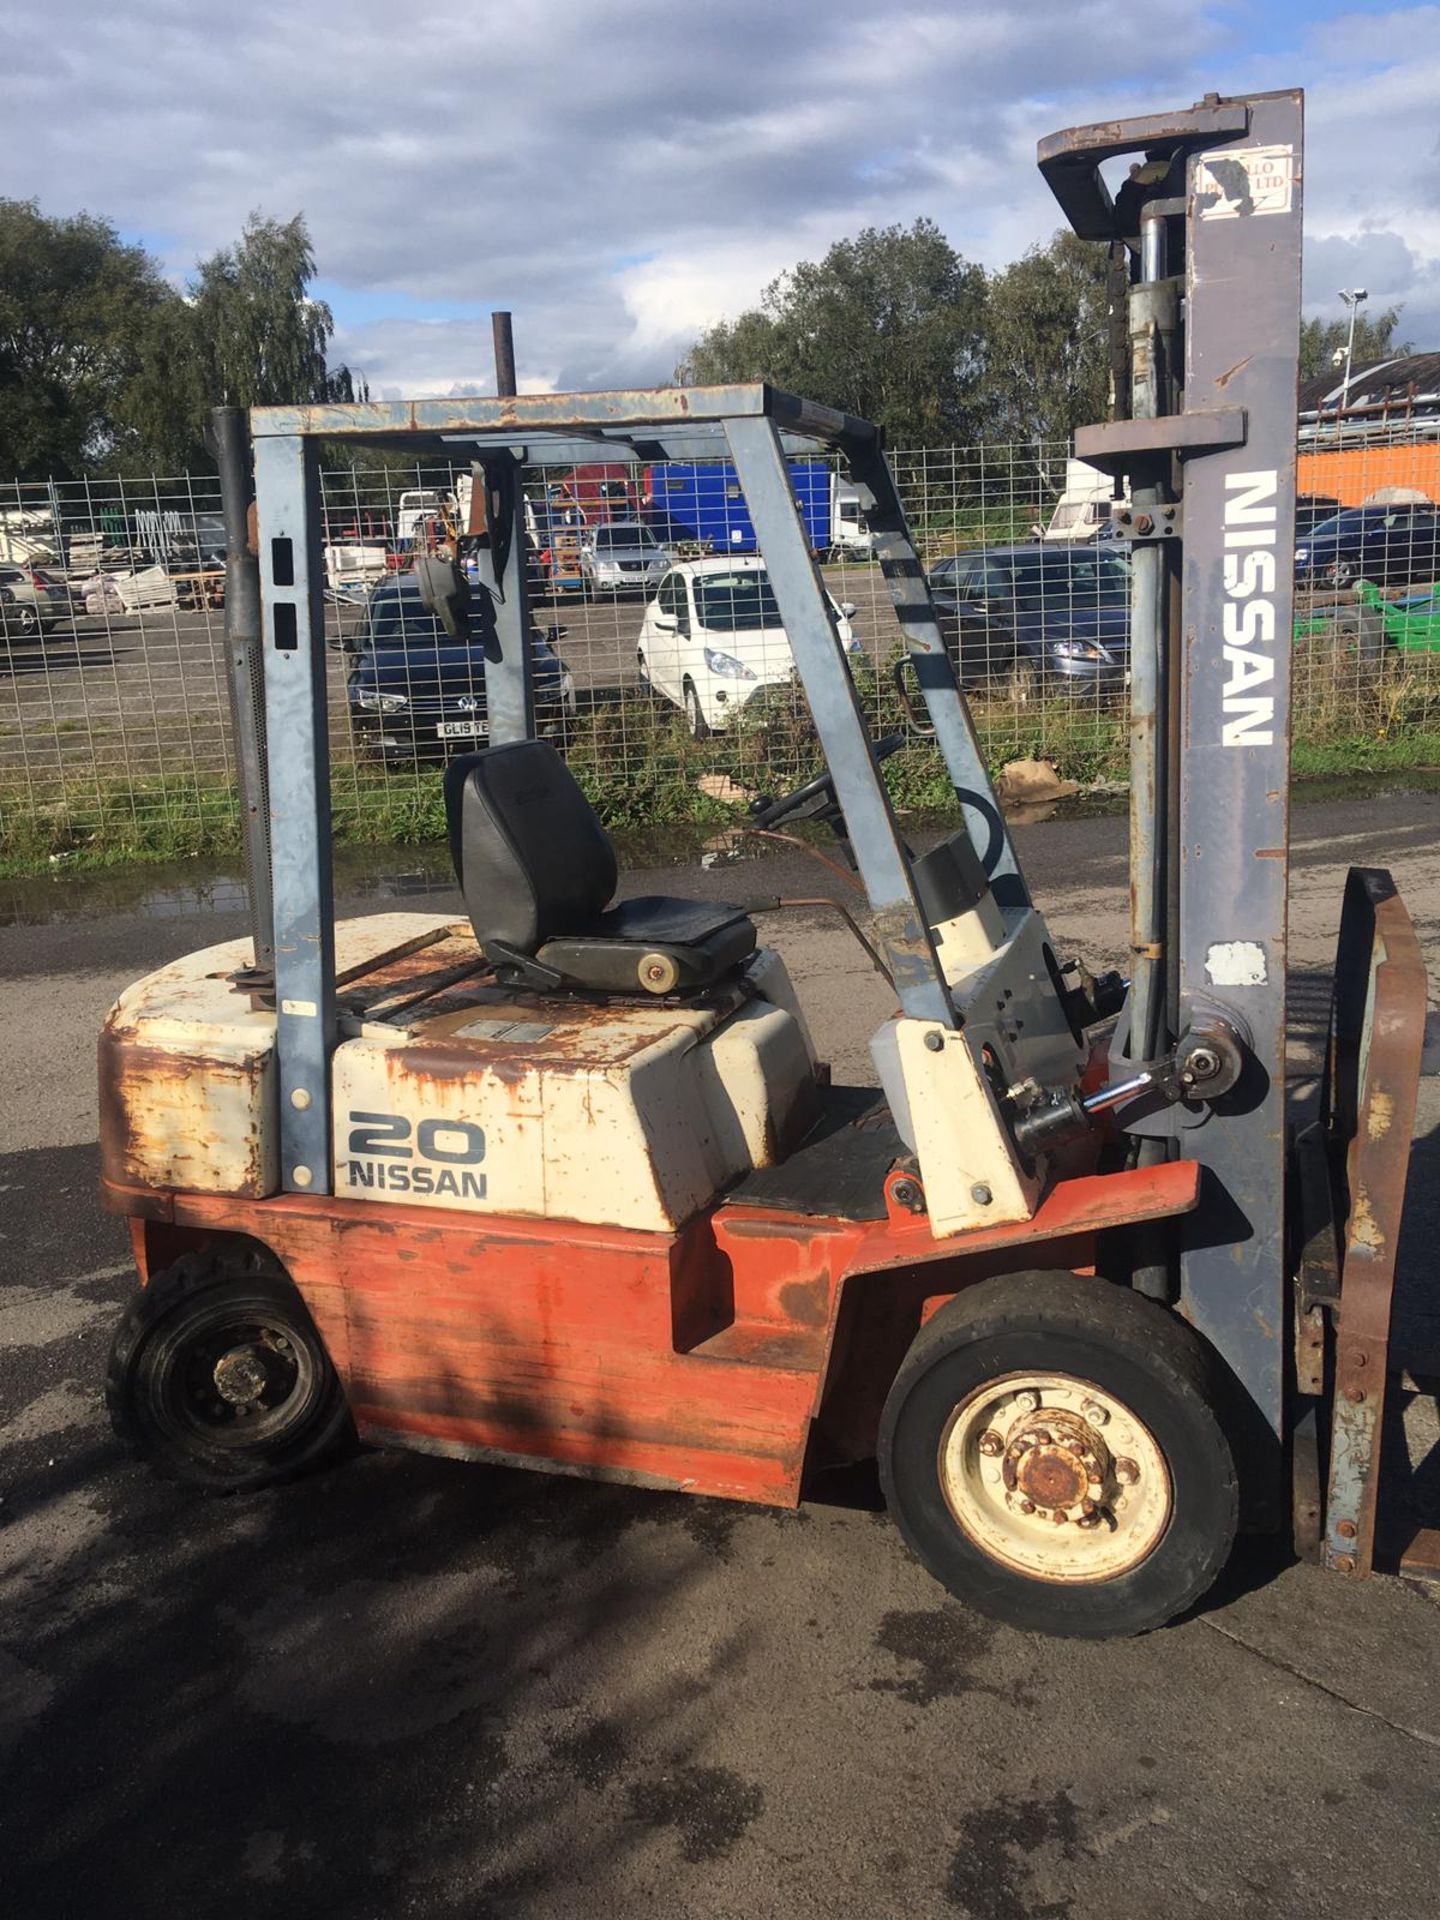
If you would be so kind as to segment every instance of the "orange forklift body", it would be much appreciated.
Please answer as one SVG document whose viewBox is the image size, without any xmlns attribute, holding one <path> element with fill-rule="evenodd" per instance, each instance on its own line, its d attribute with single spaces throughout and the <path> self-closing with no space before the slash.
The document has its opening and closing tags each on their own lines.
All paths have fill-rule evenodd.
<svg viewBox="0 0 1440 1920">
<path fill-rule="evenodd" d="M 1199 1168 L 1184 1161 L 1059 1181 L 1030 1220 L 937 1242 L 926 1220 L 888 1199 L 885 1219 L 860 1221 L 724 1203 L 668 1235 L 518 1216 L 484 1218 L 410 1206 L 294 1194 L 259 1200 L 135 1190 L 107 1182 L 106 1203 L 129 1216 L 142 1278 L 210 1237 L 244 1235 L 272 1249 L 301 1293 L 341 1377 L 360 1437 L 382 1444 L 770 1504 L 796 1505 L 805 1468 L 872 1455 L 884 1395 L 919 1325 L 966 1284 L 996 1273 L 1042 1266 L 1093 1271 L 1097 1235 L 1109 1227 L 1187 1212 L 1197 1203 Z"/>
</svg>

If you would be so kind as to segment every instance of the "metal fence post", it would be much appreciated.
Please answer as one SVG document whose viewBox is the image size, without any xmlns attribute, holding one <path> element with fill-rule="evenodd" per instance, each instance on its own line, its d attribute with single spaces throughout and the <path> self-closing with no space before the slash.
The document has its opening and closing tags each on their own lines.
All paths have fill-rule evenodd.
<svg viewBox="0 0 1440 1920">
<path fill-rule="evenodd" d="M 489 739 L 495 745 L 534 737 L 534 665 L 528 593 L 527 545 L 519 458 L 509 454 L 487 457 L 483 464 L 489 544 L 477 549 L 478 584 L 492 611 L 484 635 L 486 705 Z"/>
<path fill-rule="evenodd" d="M 813 712 L 830 747 L 830 770 L 875 915 L 876 931 L 905 1014 L 954 1027 L 956 1016 L 877 764 L 851 672 L 827 608 L 813 559 L 794 511 L 790 480 L 775 428 L 768 418 L 727 419 L 725 431 L 798 669 Z"/>
<path fill-rule="evenodd" d="M 921 562 L 886 461 L 877 445 L 845 450 L 850 473 L 866 502 L 867 525 L 877 539 L 877 556 L 901 630 L 971 840 L 986 869 L 998 904 L 1008 911 L 1028 905 L 1029 898 L 966 703 L 962 699 L 946 650 Z"/>
<path fill-rule="evenodd" d="M 250 909 L 255 968 L 260 974 L 274 976 L 274 935 L 269 800 L 259 566 L 250 535 L 251 474 L 249 438 L 243 409 L 223 406 L 212 411 L 226 538 L 226 564 L 224 629 L 234 757 L 240 798 L 243 847 Z"/>
<path fill-rule="evenodd" d="M 317 446 L 301 436 L 259 436 L 254 443 L 265 651 L 264 684 L 270 763 L 270 792 L 282 1184 L 287 1191 L 331 1192 L 330 1059 L 335 1037 L 334 948 L 324 614 Z"/>
</svg>

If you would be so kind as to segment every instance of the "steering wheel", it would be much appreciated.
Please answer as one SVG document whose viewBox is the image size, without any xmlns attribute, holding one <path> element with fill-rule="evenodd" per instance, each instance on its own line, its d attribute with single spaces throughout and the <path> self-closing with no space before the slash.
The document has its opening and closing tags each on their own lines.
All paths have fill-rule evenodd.
<svg viewBox="0 0 1440 1920">
<path fill-rule="evenodd" d="M 777 799 L 761 795 L 750 806 L 750 824 L 761 829 L 772 827 L 787 818 L 821 813 L 828 806 L 838 806 L 832 773 L 828 770 L 790 793 Z M 908 743 L 905 734 L 895 734 L 871 744 L 876 763 L 882 762 Z"/>
</svg>

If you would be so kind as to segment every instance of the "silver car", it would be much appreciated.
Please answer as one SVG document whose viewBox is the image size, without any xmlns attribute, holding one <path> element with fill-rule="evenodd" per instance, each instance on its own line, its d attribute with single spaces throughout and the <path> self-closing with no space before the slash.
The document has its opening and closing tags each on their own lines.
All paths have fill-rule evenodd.
<svg viewBox="0 0 1440 1920">
<path fill-rule="evenodd" d="M 74 610 L 69 586 L 62 575 L 29 564 L 0 564 L 0 634 L 7 638 L 29 639 L 50 631 L 62 621 L 71 618 Z"/>
<path fill-rule="evenodd" d="M 580 557 L 583 580 L 592 590 L 616 594 L 624 592 L 648 593 L 667 571 L 672 557 L 647 525 L 637 522 L 613 522 L 585 530 L 581 540 Z"/>
</svg>

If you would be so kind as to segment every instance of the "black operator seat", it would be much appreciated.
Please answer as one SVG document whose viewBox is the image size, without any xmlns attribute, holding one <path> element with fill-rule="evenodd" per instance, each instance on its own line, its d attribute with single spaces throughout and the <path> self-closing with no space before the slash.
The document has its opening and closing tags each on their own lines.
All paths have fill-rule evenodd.
<svg viewBox="0 0 1440 1920">
<path fill-rule="evenodd" d="M 648 896 L 609 906 L 618 878 L 616 857 L 603 827 L 570 771 L 549 742 L 529 739 L 458 757 L 447 768 L 444 789 L 451 853 L 468 914 L 481 949 L 505 982 L 547 990 L 581 990 L 620 994 L 692 992 L 706 988 L 737 967 L 756 947 L 755 926 L 738 906 Z"/>
</svg>

